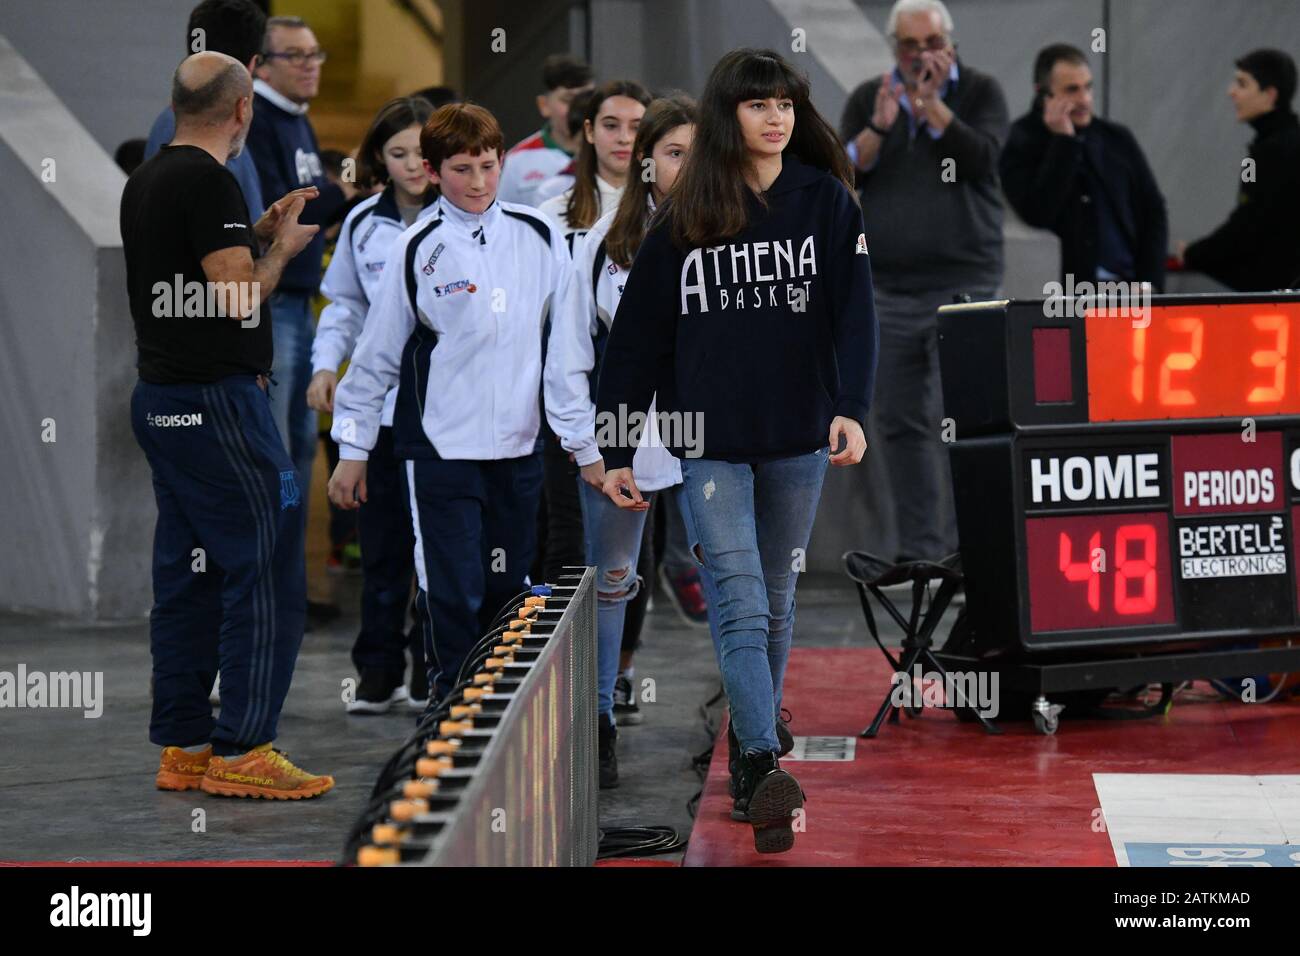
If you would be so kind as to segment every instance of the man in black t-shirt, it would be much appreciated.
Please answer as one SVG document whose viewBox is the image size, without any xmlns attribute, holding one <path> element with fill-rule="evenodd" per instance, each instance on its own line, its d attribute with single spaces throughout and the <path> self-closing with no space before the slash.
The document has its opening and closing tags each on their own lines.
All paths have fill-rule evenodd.
<svg viewBox="0 0 1300 956">
<path fill-rule="evenodd" d="M 239 185 L 224 163 L 241 150 L 251 121 L 254 91 L 246 67 L 224 53 L 204 52 L 187 58 L 175 72 L 171 97 L 178 128 L 171 143 L 137 169 L 123 191 L 120 214 L 130 305 L 136 332 L 139 380 L 132 397 L 132 428 L 150 464 L 159 513 L 154 538 L 151 632 L 154 696 L 149 739 L 164 748 L 156 783 L 162 789 L 284 799 L 318 796 L 333 787 L 333 778 L 304 773 L 271 747 L 302 639 L 306 599 L 301 489 L 270 412 L 265 374 L 272 366 L 271 318 L 261 304 L 273 291 L 287 262 L 310 242 L 318 227 L 298 224 L 298 215 L 314 188 L 296 190 L 277 201 L 252 225 Z M 221 715 L 214 720 L 207 693 L 220 670 Z"/>
</svg>

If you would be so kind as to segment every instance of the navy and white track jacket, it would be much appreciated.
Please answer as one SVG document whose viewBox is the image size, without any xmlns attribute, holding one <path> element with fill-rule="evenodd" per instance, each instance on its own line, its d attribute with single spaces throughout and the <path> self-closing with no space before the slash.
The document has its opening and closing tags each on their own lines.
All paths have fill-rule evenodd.
<svg viewBox="0 0 1300 956">
<path fill-rule="evenodd" d="M 312 374 L 323 370 L 334 372 L 351 356 L 371 303 L 376 296 L 390 249 L 406 227 L 396 203 L 393 185 L 389 184 L 383 191 L 358 203 L 347 216 L 341 228 L 336 246 L 322 283 L 320 294 L 329 301 L 321 313 L 312 347 Z M 391 427 L 396 396 L 395 387 L 386 395 L 381 424 Z M 416 219 L 421 220 L 433 212 L 436 195 L 431 191 L 425 206 Z"/>
<path fill-rule="evenodd" d="M 482 215 L 466 213 L 441 196 L 429 216 L 406 229 L 394 243 L 348 369 L 336 393 L 332 434 L 344 459 L 365 460 L 376 441 L 385 394 L 396 384 L 399 389 L 393 422 L 395 454 L 401 458 L 492 460 L 522 457 L 533 453 L 540 424 L 543 326 L 553 302 L 565 301 L 573 269 L 560 226 L 532 207 L 497 201 Z"/>
</svg>

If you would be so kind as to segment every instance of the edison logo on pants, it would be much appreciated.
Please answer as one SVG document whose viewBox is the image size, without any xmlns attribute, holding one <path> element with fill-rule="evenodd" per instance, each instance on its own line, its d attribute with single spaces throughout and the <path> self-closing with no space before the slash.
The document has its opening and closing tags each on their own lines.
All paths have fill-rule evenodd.
<svg viewBox="0 0 1300 956">
<path fill-rule="evenodd" d="M 202 425 L 202 413 L 194 413 L 165 415 L 146 413 L 146 424 L 153 427 L 180 427 Z"/>
</svg>

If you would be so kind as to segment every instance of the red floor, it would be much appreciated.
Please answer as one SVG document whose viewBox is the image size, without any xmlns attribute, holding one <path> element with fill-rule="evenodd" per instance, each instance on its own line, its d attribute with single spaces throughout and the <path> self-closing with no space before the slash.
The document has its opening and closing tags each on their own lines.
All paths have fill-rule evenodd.
<svg viewBox="0 0 1300 956">
<path fill-rule="evenodd" d="M 798 833 L 793 851 L 763 857 L 754 852 L 751 827 L 729 820 L 725 727 L 721 729 L 684 866 L 906 866 L 913 865 L 1004 866 L 1022 865 L 1115 866 L 1109 835 L 1093 828 L 1098 804 L 1092 773 L 1283 774 L 1300 772 L 1300 701 L 1254 705 L 1185 701 L 1180 697 L 1167 717 L 1135 721 L 1063 721 L 1055 737 L 1037 734 L 1029 721 L 1002 722 L 1003 735 L 989 736 L 977 725 L 960 723 L 947 712 L 927 710 L 920 719 L 885 725 L 875 740 L 859 739 L 853 762 L 786 762 L 783 766 L 797 776 L 806 794 L 806 832 Z M 792 732 L 800 736 L 856 736 L 868 724 L 889 685 L 889 666 L 877 650 L 795 649 L 788 668 L 784 704 L 793 714 Z"/>
</svg>

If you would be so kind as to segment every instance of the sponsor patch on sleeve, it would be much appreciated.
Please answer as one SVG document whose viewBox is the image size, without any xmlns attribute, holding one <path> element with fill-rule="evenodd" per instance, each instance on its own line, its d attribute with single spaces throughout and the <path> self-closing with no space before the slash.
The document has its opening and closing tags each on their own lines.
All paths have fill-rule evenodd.
<svg viewBox="0 0 1300 956">
<path fill-rule="evenodd" d="M 859 234 L 855 248 L 855 254 L 868 255 L 868 249 L 865 237 L 865 234 Z"/>
</svg>

